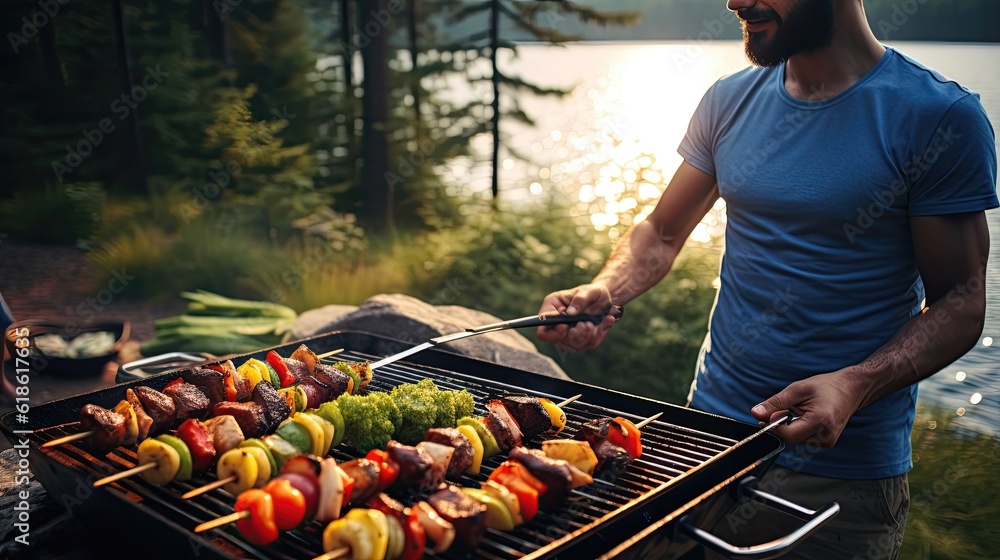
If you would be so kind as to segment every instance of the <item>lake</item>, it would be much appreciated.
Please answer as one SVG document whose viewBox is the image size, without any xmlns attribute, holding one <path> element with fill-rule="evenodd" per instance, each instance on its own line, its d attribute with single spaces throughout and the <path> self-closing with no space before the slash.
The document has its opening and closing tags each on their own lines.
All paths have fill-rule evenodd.
<svg viewBox="0 0 1000 560">
<path fill-rule="evenodd" d="M 660 191 L 655 189 L 623 199 L 601 189 L 601 179 L 623 172 L 625 161 L 641 161 L 640 166 L 658 169 L 668 179 L 682 159 L 675 150 L 703 93 L 717 78 L 747 67 L 740 42 L 724 41 L 698 44 L 678 42 L 627 44 L 583 44 L 560 47 L 533 45 L 519 47 L 519 58 L 505 61 L 504 68 L 540 85 L 573 89 L 564 99 L 518 97 L 518 102 L 536 121 L 537 127 L 507 126 L 512 147 L 535 158 L 541 165 L 525 164 L 509 156 L 502 161 L 501 200 L 526 200 L 552 195 L 552 188 L 578 200 L 597 228 L 618 224 L 621 215 L 646 213 Z M 1000 432 L 1000 257 L 1000 211 L 988 212 L 992 244 L 987 274 L 988 307 L 985 330 L 978 345 L 964 357 L 920 384 L 920 402 L 950 410 L 956 417 L 953 425 L 993 434 Z M 1000 122 L 1000 46 L 966 44 L 888 43 L 899 50 L 978 93 L 996 129 Z M 693 239 L 704 241 L 723 234 L 724 207 L 722 203 L 694 233 Z M 478 190 L 489 191 L 489 175 L 486 166 L 458 168 L 455 177 Z M 489 138 L 484 138 L 481 147 L 489 149 Z"/>
</svg>

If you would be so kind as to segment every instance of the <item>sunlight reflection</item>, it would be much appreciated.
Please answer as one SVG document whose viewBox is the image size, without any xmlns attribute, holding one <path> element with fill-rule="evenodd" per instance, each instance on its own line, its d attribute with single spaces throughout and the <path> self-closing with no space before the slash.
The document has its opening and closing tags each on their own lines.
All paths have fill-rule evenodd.
<svg viewBox="0 0 1000 560">
<path fill-rule="evenodd" d="M 982 400 L 982 394 L 977 392 L 972 395 L 970 399 L 970 403 L 974 405 L 979 404 Z"/>
<path fill-rule="evenodd" d="M 960 382 L 965 380 L 967 375 L 964 371 L 960 371 L 955 374 L 955 379 Z"/>
</svg>

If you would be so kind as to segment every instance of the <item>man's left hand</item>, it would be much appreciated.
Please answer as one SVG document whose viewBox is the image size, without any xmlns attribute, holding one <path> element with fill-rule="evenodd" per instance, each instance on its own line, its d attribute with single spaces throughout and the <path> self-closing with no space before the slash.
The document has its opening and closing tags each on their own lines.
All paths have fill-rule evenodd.
<svg viewBox="0 0 1000 560">
<path fill-rule="evenodd" d="M 789 411 L 801 417 L 789 424 L 776 427 L 775 433 L 789 443 L 800 443 L 813 441 L 824 447 L 833 447 L 853 414 L 860 408 L 864 396 L 852 380 L 847 369 L 835 372 L 817 375 L 795 382 L 751 410 L 752 415 L 759 420 L 768 423 L 778 419 Z"/>
</svg>

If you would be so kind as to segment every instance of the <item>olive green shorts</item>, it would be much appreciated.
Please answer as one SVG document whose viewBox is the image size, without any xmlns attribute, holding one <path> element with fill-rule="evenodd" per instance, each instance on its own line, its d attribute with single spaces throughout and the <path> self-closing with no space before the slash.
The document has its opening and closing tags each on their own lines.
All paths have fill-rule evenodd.
<svg viewBox="0 0 1000 560">
<path fill-rule="evenodd" d="M 761 480 L 757 488 L 812 509 L 819 509 L 834 501 L 840 505 L 840 512 L 822 528 L 781 558 L 786 559 L 877 560 L 896 560 L 902 540 L 909 503 L 907 475 L 875 480 L 844 480 L 798 473 L 790 469 L 774 466 Z M 802 525 L 802 521 L 755 502 L 746 502 L 719 521 L 713 533 L 735 545 L 746 546 L 761 544 L 786 536 Z M 706 559 L 714 560 L 722 557 L 706 551 Z"/>
</svg>

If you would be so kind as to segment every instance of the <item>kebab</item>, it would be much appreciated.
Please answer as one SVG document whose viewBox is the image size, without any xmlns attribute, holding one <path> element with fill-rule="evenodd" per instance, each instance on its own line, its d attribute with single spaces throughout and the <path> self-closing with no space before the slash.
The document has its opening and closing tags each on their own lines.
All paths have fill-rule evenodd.
<svg viewBox="0 0 1000 560">
<path fill-rule="evenodd" d="M 44 443 L 42 447 L 51 447 L 86 438 L 91 448 L 104 453 L 123 445 L 131 445 L 147 438 L 149 434 L 163 432 L 177 420 L 204 417 L 210 410 L 216 415 L 234 412 L 244 421 L 241 425 L 253 434 L 258 415 L 271 416 L 273 395 L 269 392 L 261 396 L 258 387 L 263 379 L 261 372 L 262 361 L 251 359 L 237 370 L 230 362 L 187 370 L 165 386 L 162 392 L 143 386 L 128 389 L 124 399 L 110 411 L 89 403 L 81 409 L 80 424 L 88 430 Z M 370 379 L 370 368 L 367 379 L 357 372 L 367 370 L 366 362 L 354 368 L 320 364 L 311 371 L 304 370 L 301 361 L 295 358 L 282 359 L 272 350 L 268 355 L 269 376 L 269 385 L 279 384 L 280 371 L 290 372 L 294 368 L 297 373 L 281 377 L 283 384 L 298 379 L 314 398 L 328 396 L 323 392 L 335 376 L 350 388 L 365 386 Z M 306 402 L 306 390 L 288 385 L 277 392 L 285 402 Z M 264 407 L 263 412 L 244 402 L 233 402 L 235 398 L 250 399 Z M 307 354 L 320 359 L 303 345 L 292 356 Z M 343 349 L 322 355 L 326 357 L 341 352 Z M 351 369 L 353 378 L 342 372 Z M 296 391 L 301 393 L 301 397 L 294 397 Z M 341 373 L 331 374 L 331 369 Z"/>
<path fill-rule="evenodd" d="M 399 559 L 419 558 L 428 538 L 434 542 L 434 552 L 441 553 L 453 547 L 471 551 L 479 544 L 487 527 L 509 531 L 535 516 L 538 502 L 549 508 L 558 507 L 571 489 L 593 482 L 589 477 L 574 480 L 573 469 L 567 462 L 547 457 L 542 451 L 517 448 L 511 452 L 511 458 L 496 469 L 481 489 L 446 486 L 409 509 L 383 494 L 366 500 L 366 494 L 348 492 L 332 500 L 337 511 L 348 503 L 365 504 L 369 509 L 353 509 L 340 518 L 335 511 L 317 516 L 315 520 L 326 521 L 331 515 L 335 517 L 323 531 L 323 547 L 328 552 L 318 558 L 334 558 L 349 554 L 354 558 Z M 251 543 L 268 544 L 279 537 L 278 523 L 268 520 L 291 517 L 297 520 L 296 525 L 308 519 L 304 508 L 296 506 L 291 513 L 284 512 L 278 500 L 268 500 L 252 489 L 236 500 L 240 505 L 229 520 L 236 520 L 238 529 Z M 198 527 L 197 532 L 216 527 L 228 520 L 221 518 Z M 338 468 L 332 458 L 323 459 L 324 475 L 327 467 Z M 389 452 L 407 447 L 394 442 L 389 447 Z M 331 495 L 324 477 L 322 495 Z M 339 484 L 345 478 L 337 475 L 332 480 Z M 392 484 L 383 484 L 378 488 L 383 491 Z M 414 530 L 419 525 L 424 534 Z"/>
</svg>

